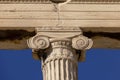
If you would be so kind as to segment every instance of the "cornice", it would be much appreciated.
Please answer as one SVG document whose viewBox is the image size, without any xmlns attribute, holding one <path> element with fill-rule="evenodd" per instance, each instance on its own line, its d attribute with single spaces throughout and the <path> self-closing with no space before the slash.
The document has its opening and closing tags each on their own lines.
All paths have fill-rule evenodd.
<svg viewBox="0 0 120 80">
<path fill-rule="evenodd" d="M 120 2 L 120 0 L 73 0 L 69 3 L 80 4 L 119 4 Z M 50 0 L 0 0 L 0 4 L 4 4 L 5 2 L 5 4 L 18 3 L 29 3 L 27 4 L 32 3 L 41 3 L 45 4 L 46 2 L 46 4 L 51 3 Z"/>
</svg>

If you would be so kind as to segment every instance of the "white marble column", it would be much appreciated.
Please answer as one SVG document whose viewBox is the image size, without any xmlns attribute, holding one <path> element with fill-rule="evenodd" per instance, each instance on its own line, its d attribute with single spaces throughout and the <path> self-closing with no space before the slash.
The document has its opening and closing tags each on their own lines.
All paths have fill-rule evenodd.
<svg viewBox="0 0 120 80">
<path fill-rule="evenodd" d="M 71 27 L 66 28 L 62 27 L 63 28 L 58 28 L 54 27 L 54 28 L 49 27 L 45 28 L 41 27 L 42 28 L 37 28 L 37 33 L 34 37 L 30 38 L 27 42 L 28 42 L 28 46 L 33 49 L 33 53 L 37 54 L 40 60 L 41 58 L 42 62 L 42 66 L 43 78 L 45 80 L 78 80 L 77 71 L 78 68 L 77 63 L 79 60 L 80 54 L 82 53 L 77 53 L 77 50 L 79 50 L 79 51 L 91 48 L 92 44 L 93 44 L 91 39 L 86 38 L 88 37 L 83 36 L 81 30 L 78 28 L 69 28 Z"/>
<path fill-rule="evenodd" d="M 43 63 L 42 67 L 43 69 L 43 71 L 44 73 L 46 68 L 48 72 L 44 74 L 47 75 L 47 79 L 46 78 L 46 76 L 44 76 L 44 80 L 71 80 L 76 80 L 77 76 L 77 63 L 78 55 L 76 55 L 75 50 L 72 49 L 71 43 L 68 39 L 68 42 L 67 40 L 64 40 L 60 41 L 55 41 L 51 42 L 52 51 L 49 53 L 48 52 L 48 57 L 46 59 Z"/>
</svg>

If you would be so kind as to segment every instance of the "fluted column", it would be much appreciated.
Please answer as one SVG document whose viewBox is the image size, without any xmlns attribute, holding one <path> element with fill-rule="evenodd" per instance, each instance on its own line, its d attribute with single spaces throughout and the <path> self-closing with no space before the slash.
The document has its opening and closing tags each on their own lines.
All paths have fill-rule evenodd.
<svg viewBox="0 0 120 80">
<path fill-rule="evenodd" d="M 33 54 L 36 54 L 41 61 L 42 61 L 42 65 L 43 79 L 46 80 L 78 80 L 77 72 L 78 70 L 77 62 L 81 59 L 79 59 L 81 55 L 82 50 L 85 50 L 91 48 L 92 44 L 92 40 L 84 36 L 83 36 L 81 31 L 78 27 L 76 28 L 69 28 L 71 27 L 66 28 L 62 27 L 63 28 L 58 28 L 54 27 L 54 28 L 49 27 L 45 28 L 41 27 L 43 28 L 37 28 L 37 33 L 34 37 L 30 38 L 27 42 L 28 42 L 28 46 L 33 49 Z"/>
<path fill-rule="evenodd" d="M 45 75 L 44 78 L 44 80 L 75 80 L 76 80 L 77 76 L 76 71 L 77 73 L 76 69 L 77 71 L 77 64 L 78 54 L 77 56 L 74 49 L 72 49 L 71 42 L 68 40 L 64 40 L 64 39 L 60 41 L 55 40 L 52 42 L 51 43 L 52 50 L 49 55 L 49 52 L 48 55 L 47 59 L 43 62 L 42 69 L 43 67 L 43 72 L 45 72 L 44 69 L 47 69 L 48 72 L 44 74 L 48 75 L 47 76 L 47 78 L 48 79 L 45 79 L 46 77 Z"/>
</svg>

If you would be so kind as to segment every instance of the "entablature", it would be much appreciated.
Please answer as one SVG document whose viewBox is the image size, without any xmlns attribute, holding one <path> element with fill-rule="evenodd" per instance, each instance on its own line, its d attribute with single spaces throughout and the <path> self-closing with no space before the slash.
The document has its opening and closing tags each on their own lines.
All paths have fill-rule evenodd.
<svg viewBox="0 0 120 80">
<path fill-rule="evenodd" d="M 120 37 L 119 39 L 120 31 L 120 9 L 119 0 L 72 0 L 71 2 L 63 6 L 61 6 L 60 13 L 60 18 L 62 22 L 63 23 L 59 26 L 69 27 L 67 26 L 74 27 L 79 26 L 83 31 L 85 35 L 93 39 L 94 43 L 93 48 L 120 48 Z M 29 47 L 26 45 L 26 41 L 27 39 L 35 34 L 34 28 L 44 26 L 44 27 L 49 26 L 53 27 L 54 25 L 55 27 L 58 21 L 58 16 L 54 6 L 49 0 L 34 0 L 36 1 L 28 0 L 4 0 L 0 0 L 0 40 L 0 48 L 3 49 L 26 49 Z M 16 4 L 19 3 L 21 4 Z M 32 33 L 31 31 L 32 29 Z"/>
</svg>

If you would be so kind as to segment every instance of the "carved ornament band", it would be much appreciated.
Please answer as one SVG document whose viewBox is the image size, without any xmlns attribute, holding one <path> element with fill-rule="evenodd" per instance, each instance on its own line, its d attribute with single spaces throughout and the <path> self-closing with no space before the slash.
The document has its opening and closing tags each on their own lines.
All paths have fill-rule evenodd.
<svg viewBox="0 0 120 80">
<path fill-rule="evenodd" d="M 70 4 L 71 3 L 84 3 L 97 4 L 105 4 L 103 3 L 108 4 L 114 4 L 118 3 L 116 4 L 120 3 L 120 0 L 71 0 Z M 51 3 L 51 1 L 49 0 L 0 0 L 0 4 L 9 3 L 7 4 L 18 3 L 31 3 L 29 4 L 34 3 Z"/>
</svg>

